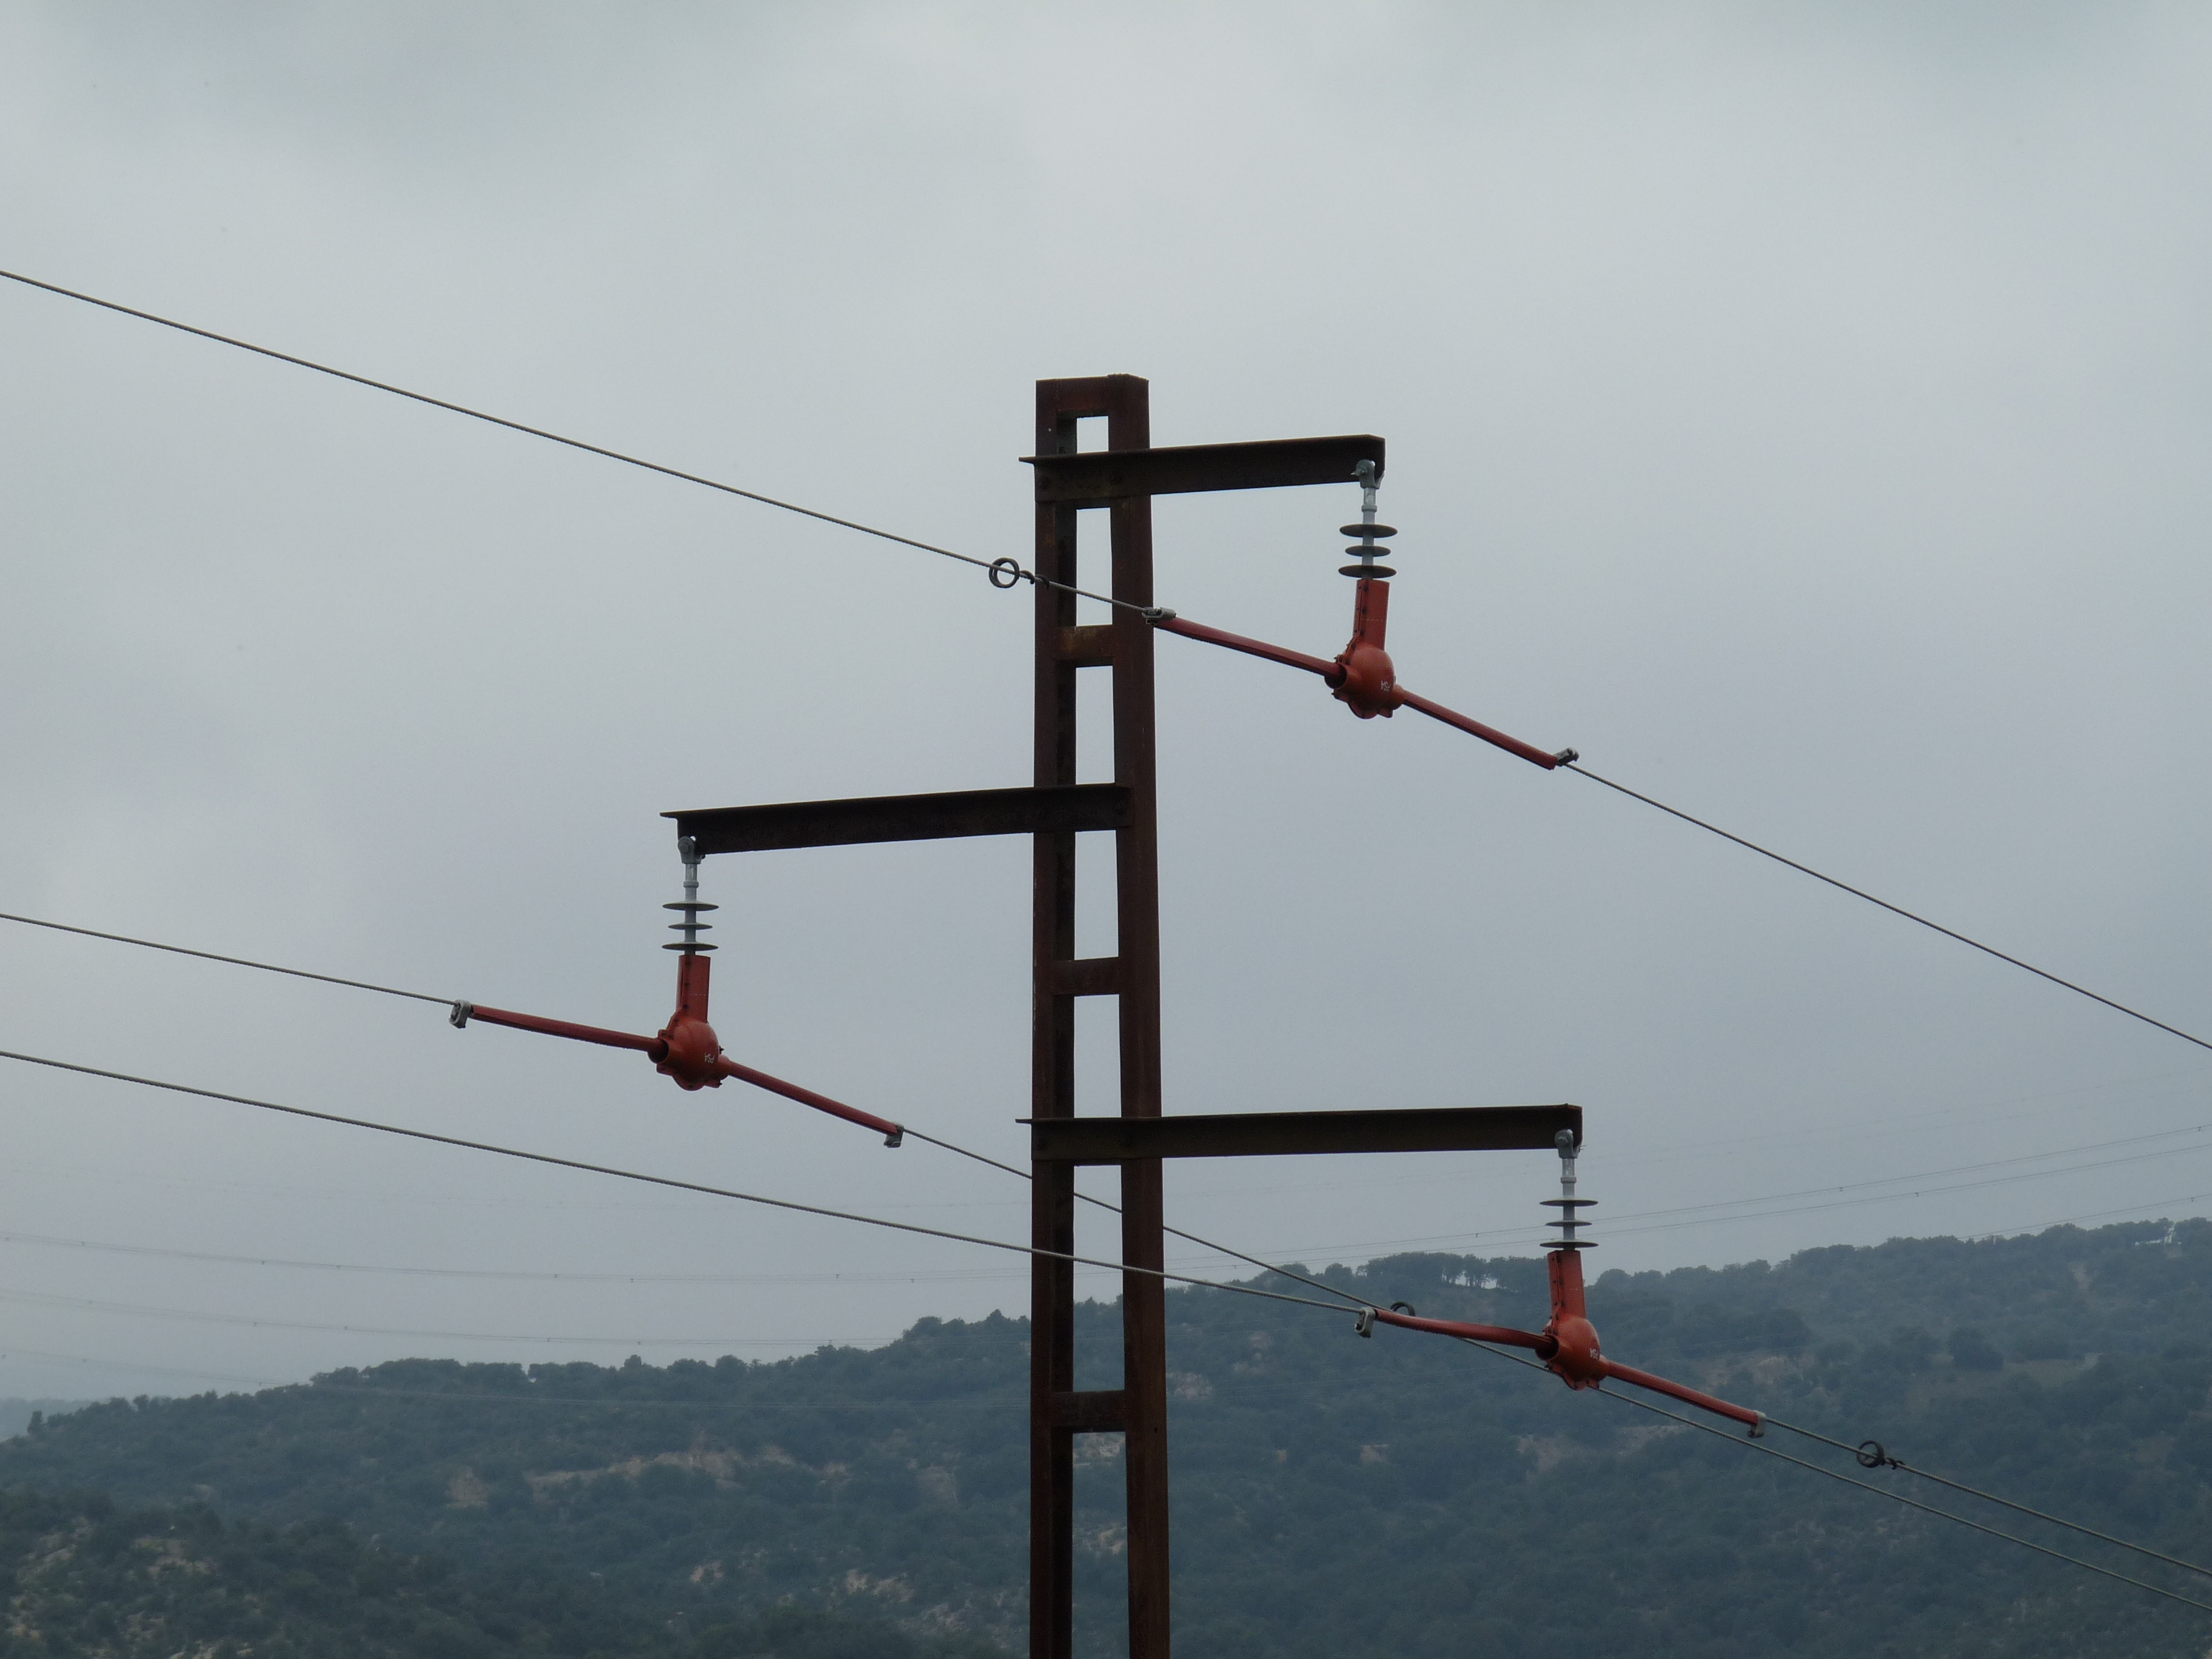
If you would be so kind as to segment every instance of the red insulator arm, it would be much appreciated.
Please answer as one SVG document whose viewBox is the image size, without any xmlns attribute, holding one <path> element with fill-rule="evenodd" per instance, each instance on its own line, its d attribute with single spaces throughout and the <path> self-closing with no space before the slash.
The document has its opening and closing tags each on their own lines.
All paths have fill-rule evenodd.
<svg viewBox="0 0 2212 1659">
<path fill-rule="evenodd" d="M 1414 1316 L 1376 1309 L 1372 1316 L 1376 1322 L 1479 1342 L 1526 1348 L 1547 1359 L 1559 1345 L 1548 1335 L 1503 1328 Z M 1607 1359 L 1601 1362 L 1607 1376 L 1674 1398 L 1682 1402 L 1748 1425 L 1754 1436 L 1759 1433 L 1765 1420 L 1764 1414 L 1642 1370 Z"/>
<path fill-rule="evenodd" d="M 1176 617 L 1156 619 L 1156 629 L 1315 673 L 1334 686 L 1342 684 L 1346 674 L 1341 664 Z M 1575 757 L 1571 751 L 1547 752 L 1398 686 L 1394 691 L 1397 706 L 1409 707 L 1548 770 Z"/>
<path fill-rule="evenodd" d="M 1378 1309 L 1372 1316 L 1377 1322 L 1474 1341 L 1531 1349 L 1546 1357 L 1557 1345 L 1549 1336 L 1510 1328 L 1416 1316 Z"/>
<path fill-rule="evenodd" d="M 1400 687 L 1397 692 L 1401 706 L 1410 707 L 1447 725 L 1475 736 L 1513 755 L 1550 770 L 1560 764 L 1563 757 L 1541 750 L 1487 726 Z M 1574 758 L 1571 752 L 1565 758 Z"/>
<path fill-rule="evenodd" d="M 1178 618 L 1164 617 L 1153 623 L 1159 629 L 1316 673 L 1335 685 L 1343 679 L 1343 671 L 1337 663 Z"/>
<path fill-rule="evenodd" d="M 641 1051 L 658 1059 L 666 1048 L 661 1038 L 632 1034 L 474 1005 L 456 1005 L 454 1022 L 458 1026 L 470 1019 L 600 1045 Z"/>
<path fill-rule="evenodd" d="M 1602 1362 L 1607 1376 L 1673 1398 L 1701 1409 L 1747 1425 L 1754 1437 L 1760 1432 L 1766 1418 L 1761 1413 L 1729 1403 L 1700 1391 L 1607 1359 Z"/>
<path fill-rule="evenodd" d="M 895 1147 L 902 1144 L 903 1131 L 900 1125 L 725 1058 L 719 1060 L 718 1066 L 720 1073 L 884 1134 L 886 1145 Z"/>
</svg>

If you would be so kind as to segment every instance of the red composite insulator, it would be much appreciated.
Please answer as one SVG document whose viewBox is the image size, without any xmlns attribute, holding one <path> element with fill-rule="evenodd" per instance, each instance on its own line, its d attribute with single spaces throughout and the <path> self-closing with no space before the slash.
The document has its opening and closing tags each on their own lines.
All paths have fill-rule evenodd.
<svg viewBox="0 0 2212 1659">
<path fill-rule="evenodd" d="M 1395 667 L 1385 647 L 1389 588 L 1387 580 L 1362 577 L 1356 585 L 1354 632 L 1345 650 L 1335 659 L 1336 675 L 1332 678 L 1333 695 L 1361 719 L 1391 716 L 1403 700 L 1395 678 Z"/>
<path fill-rule="evenodd" d="M 663 1051 L 656 1056 L 656 1069 L 687 1091 L 720 1086 L 722 1053 L 719 1040 L 707 1019 L 712 958 L 702 955 L 685 955 L 679 958 L 678 1006 L 670 1021 L 659 1035 Z"/>
<path fill-rule="evenodd" d="M 1601 1355 L 1597 1334 L 1587 1316 L 1579 1250 L 1557 1250 L 1547 1253 L 1553 1315 L 1545 1334 L 1553 1341 L 1553 1352 L 1547 1358 L 1547 1366 L 1573 1389 L 1594 1388 L 1607 1375 L 1607 1364 Z"/>
</svg>

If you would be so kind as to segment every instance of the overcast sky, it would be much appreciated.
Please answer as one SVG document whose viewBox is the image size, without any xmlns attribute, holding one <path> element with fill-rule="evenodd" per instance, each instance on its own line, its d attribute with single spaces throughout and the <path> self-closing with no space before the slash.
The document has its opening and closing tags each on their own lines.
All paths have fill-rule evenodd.
<svg viewBox="0 0 2212 1659">
<path fill-rule="evenodd" d="M 2212 1031 L 2206 438 L 2212 425 L 2212 15 L 2151 5 L 130 5 L 0 8 L 0 265 L 988 556 L 1029 557 L 1032 381 L 1118 371 L 1148 376 L 1162 444 L 1371 430 L 1390 442 L 1383 516 L 1401 527 L 1391 645 L 1407 684 L 2190 1030 Z M 960 567 L 18 288 L 0 284 L 6 604 L 0 607 L 0 908 L 632 1030 L 667 1018 L 672 808 L 1027 782 L 1030 604 Z M 1169 637 L 1158 645 L 1169 1110 L 1579 1102 L 1605 1267 L 1771 1259 L 1810 1245 L 2212 1209 L 2212 1057 L 1565 775 L 1541 773 L 1417 716 L 1359 723 L 1306 677 Z M 779 1354 L 1027 1304 L 1018 1260 L 9 1065 L 0 1074 L 0 1393 L 170 1392 L 424 1352 L 514 1360 Z M 438 1008 L 4 926 L 0 1047 L 1014 1239 L 1026 1233 L 1020 1183 L 743 1090 L 684 1095 L 635 1056 L 446 1021 Z M 1012 839 L 714 859 L 718 1030 L 745 1061 L 1018 1162 L 1027 1107 L 1028 851 Z M 1517 1154 L 1183 1165 L 1169 1176 L 1171 1221 L 1317 1263 L 1413 1248 L 1527 1253 L 1554 1160 Z M 1327 656 L 1348 631 L 1344 488 L 1160 501 L 1158 592 L 1185 616 Z M 1091 1042 L 1085 1105 L 1111 1110 L 1110 1042 Z"/>
</svg>

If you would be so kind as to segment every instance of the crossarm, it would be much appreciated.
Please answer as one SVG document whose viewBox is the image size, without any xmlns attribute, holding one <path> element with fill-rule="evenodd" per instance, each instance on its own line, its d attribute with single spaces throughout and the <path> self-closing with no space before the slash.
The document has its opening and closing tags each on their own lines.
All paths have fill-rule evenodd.
<svg viewBox="0 0 2212 1659">
<path fill-rule="evenodd" d="M 1548 1335 L 1510 1328 L 1417 1316 L 1391 1310 L 1376 1310 L 1373 1316 L 1376 1322 L 1473 1341 L 1529 1349 L 1547 1358 L 1558 1344 Z"/>
<path fill-rule="evenodd" d="M 453 1023 L 458 1027 L 472 1020 L 601 1045 L 641 1051 L 659 1060 L 665 1051 L 666 1043 L 659 1037 L 630 1034 L 568 1022 L 464 1003 L 455 1005 Z"/>
<path fill-rule="evenodd" d="M 1170 616 L 1156 621 L 1154 625 L 1161 631 L 1175 634 L 1317 674 L 1334 685 L 1342 680 L 1345 672 L 1335 662 Z"/>
<path fill-rule="evenodd" d="M 1754 1438 L 1761 1433 L 1765 1419 L 1765 1414 L 1753 1409 L 1737 1406 L 1698 1390 L 1607 1359 L 1603 1362 L 1607 1376 L 1674 1398 L 1701 1409 L 1747 1425 Z"/>
<path fill-rule="evenodd" d="M 1423 1317 L 1377 1309 L 1371 1315 L 1376 1322 L 1476 1342 L 1528 1349 L 1546 1362 L 1552 1359 L 1559 1345 L 1549 1334 L 1533 1333 L 1504 1328 Z M 1635 1368 L 1606 1359 L 1601 1361 L 1605 1377 L 1630 1383 L 1747 1425 L 1755 1437 L 1760 1433 L 1766 1419 L 1762 1413 Z"/>
<path fill-rule="evenodd" d="M 773 1076 L 724 1058 L 718 1062 L 720 1073 L 884 1134 L 886 1146 L 896 1147 L 902 1144 L 903 1127 Z"/>
<path fill-rule="evenodd" d="M 1553 769 L 1562 763 L 1563 756 L 1548 753 L 1420 696 L 1404 690 L 1402 687 L 1397 689 L 1400 706 L 1409 707 L 1445 724 L 1468 733 L 1546 769 Z M 1563 757 L 1574 758 L 1571 752 Z"/>
</svg>

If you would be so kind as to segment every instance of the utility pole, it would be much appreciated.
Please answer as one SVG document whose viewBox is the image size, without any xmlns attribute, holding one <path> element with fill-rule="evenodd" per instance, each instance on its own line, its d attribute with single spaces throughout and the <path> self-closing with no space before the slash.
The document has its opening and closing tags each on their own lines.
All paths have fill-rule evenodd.
<svg viewBox="0 0 2212 1659">
<path fill-rule="evenodd" d="M 1148 382 L 1133 375 L 1038 381 L 1036 410 L 1034 572 L 1001 560 L 993 580 L 1036 578 L 1033 779 L 1030 787 L 672 812 L 688 866 L 709 854 L 1022 833 L 1033 836 L 1031 1151 L 1032 1170 L 1030 1646 L 1032 1659 L 1073 1659 L 1073 1437 L 1083 1431 L 1125 1437 L 1130 1659 L 1170 1659 L 1170 1627 L 1163 1160 L 1168 1158 L 1552 1148 L 1580 1142 L 1581 1109 L 1569 1105 L 1163 1115 L 1154 635 L 1160 626 L 1249 650 L 1255 643 L 1179 623 L 1154 606 L 1151 502 L 1154 495 L 1378 481 L 1384 441 L 1365 434 L 1158 448 L 1150 443 Z M 1074 1173 L 1080 1164 L 1114 1164 L 1121 1170 L 1123 1379 L 1116 1389 L 1074 1388 Z M 1115 998 L 1121 1097 L 1116 1116 L 1077 1116 L 1074 999 Z M 1115 836 L 1115 954 L 1075 957 L 1076 836 L 1107 831 Z M 1111 674 L 1114 779 L 1086 783 L 1077 777 L 1078 675 L 1098 668 Z M 1087 509 L 1109 514 L 1111 622 L 1077 623 L 1078 514 Z M 898 1127 L 768 1079 L 792 1097 L 896 1134 Z M 1105 449 L 1079 451 L 1079 422 L 1104 418 Z M 652 1040 L 570 1028 L 556 1033 L 638 1047 Z"/>
</svg>

